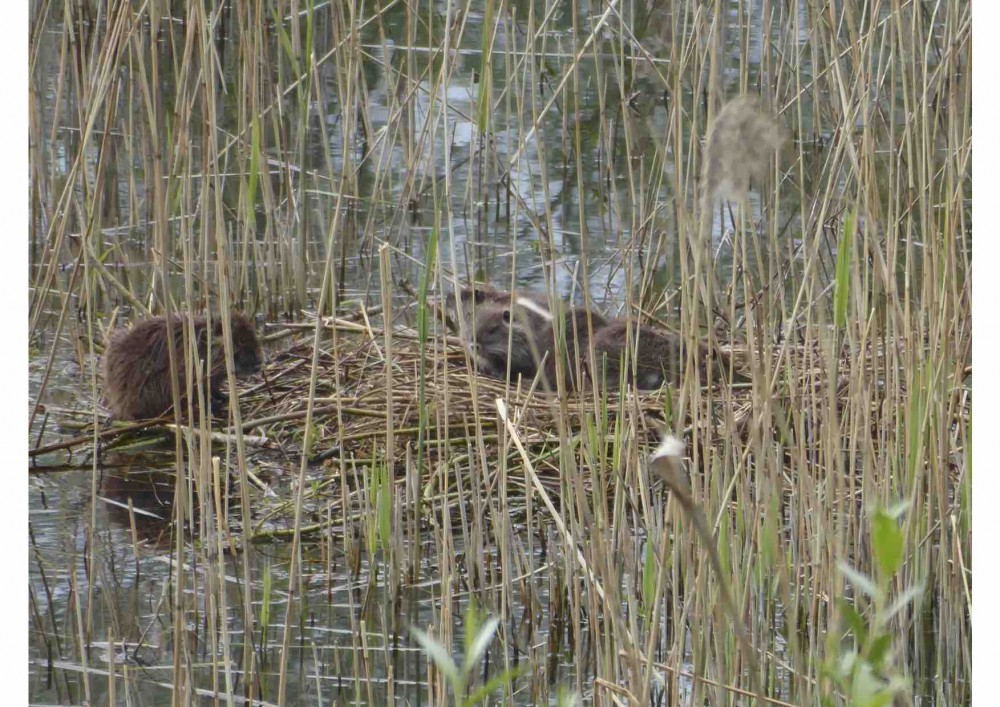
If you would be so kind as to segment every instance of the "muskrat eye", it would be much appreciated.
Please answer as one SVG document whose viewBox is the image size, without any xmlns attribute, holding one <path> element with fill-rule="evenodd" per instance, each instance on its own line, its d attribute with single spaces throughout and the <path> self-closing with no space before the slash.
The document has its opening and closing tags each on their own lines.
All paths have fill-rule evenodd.
<svg viewBox="0 0 1000 707">
<path fill-rule="evenodd" d="M 502 316 L 504 323 L 509 324 L 511 320 L 511 314 L 509 309 L 505 309 Z"/>
</svg>

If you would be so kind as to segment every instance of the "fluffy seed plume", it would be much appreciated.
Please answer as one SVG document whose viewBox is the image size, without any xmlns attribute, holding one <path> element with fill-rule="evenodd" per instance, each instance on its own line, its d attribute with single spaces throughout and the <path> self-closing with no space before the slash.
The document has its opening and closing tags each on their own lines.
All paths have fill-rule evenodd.
<svg viewBox="0 0 1000 707">
<path fill-rule="evenodd" d="M 672 435 L 666 434 L 657 448 L 651 455 L 649 461 L 649 467 L 651 471 L 662 478 L 672 490 L 683 495 L 686 499 L 690 495 L 688 483 L 681 464 L 685 447 L 684 442 Z"/>
<path fill-rule="evenodd" d="M 703 193 L 705 200 L 704 206 L 709 209 L 716 199 L 745 200 L 751 179 L 758 179 L 765 175 L 772 163 L 773 157 L 784 141 L 784 131 L 774 116 L 764 111 L 758 98 L 747 94 L 729 102 L 720 110 L 709 128 L 706 143 L 706 153 L 703 165 Z"/>
<path fill-rule="evenodd" d="M 662 439 L 660 444 L 653 453 L 652 459 L 655 460 L 665 456 L 679 458 L 683 455 L 685 447 L 684 442 L 669 434 Z"/>
</svg>

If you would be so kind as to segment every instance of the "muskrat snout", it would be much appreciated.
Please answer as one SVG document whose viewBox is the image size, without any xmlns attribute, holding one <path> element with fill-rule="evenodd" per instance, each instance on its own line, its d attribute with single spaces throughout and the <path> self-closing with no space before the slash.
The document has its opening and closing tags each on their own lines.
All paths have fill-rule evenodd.
<svg viewBox="0 0 1000 707">
<path fill-rule="evenodd" d="M 260 372 L 260 358 L 252 354 L 247 356 L 236 356 L 236 375 L 241 376 L 247 376 Z"/>
<path fill-rule="evenodd" d="M 258 373 L 261 369 L 262 364 L 261 357 L 255 352 L 240 352 L 235 358 L 234 362 L 237 375 L 248 375 Z"/>
</svg>

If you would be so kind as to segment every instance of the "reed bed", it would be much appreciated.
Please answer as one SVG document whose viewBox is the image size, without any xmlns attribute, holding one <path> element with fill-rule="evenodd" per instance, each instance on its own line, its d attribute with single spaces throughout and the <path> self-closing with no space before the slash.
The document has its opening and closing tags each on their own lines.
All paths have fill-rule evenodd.
<svg viewBox="0 0 1000 707">
<path fill-rule="evenodd" d="M 971 690 L 971 12 L 967 3 L 637 3 L 382 2 L 134 3 L 39 0 L 32 2 L 30 127 L 31 565 L 31 684 L 34 701 L 290 703 L 885 704 L 968 704 Z M 734 354 L 742 380 L 734 385 L 688 361 L 683 382 L 652 393 L 545 390 L 475 375 L 460 344 L 433 304 L 463 279 L 485 279 L 653 323 Z M 111 328 L 153 313 L 231 308 L 263 315 L 270 356 L 262 378 L 228 383 L 235 402 L 226 419 L 168 417 L 152 425 L 108 426 L 101 406 L 100 351 Z M 648 457 L 666 431 L 683 441 L 682 482 L 655 474 Z M 733 99 L 761 120 L 732 120 Z M 135 487 L 151 469 L 159 476 L 151 490 Z"/>
</svg>

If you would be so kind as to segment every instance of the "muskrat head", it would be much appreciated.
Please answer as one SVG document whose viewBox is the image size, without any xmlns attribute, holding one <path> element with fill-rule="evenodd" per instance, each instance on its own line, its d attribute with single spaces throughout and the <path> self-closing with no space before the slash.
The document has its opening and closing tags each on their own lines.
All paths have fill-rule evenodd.
<svg viewBox="0 0 1000 707">
<path fill-rule="evenodd" d="M 482 283 L 475 283 L 462 287 L 459 291 L 460 302 L 469 303 L 473 302 L 477 305 L 496 303 L 505 304 L 511 302 L 514 297 L 513 293 L 499 289 L 493 286 Z"/>
<path fill-rule="evenodd" d="M 245 315 L 241 313 L 234 313 L 231 319 L 234 350 L 234 361 L 237 374 L 251 374 L 259 371 L 263 361 L 263 352 L 253 322 Z"/>
<path fill-rule="evenodd" d="M 458 287 L 455 291 L 448 293 L 445 299 L 445 305 L 449 314 L 456 315 L 460 310 L 467 321 L 471 321 L 475 311 L 484 306 L 496 304 L 508 305 L 516 298 L 513 293 L 500 290 L 492 286 L 478 283 Z"/>
<path fill-rule="evenodd" d="M 510 362 L 510 374 L 513 379 L 516 375 L 533 376 L 537 368 L 532 351 L 530 335 L 523 323 L 513 321 L 510 307 L 502 305 L 487 305 L 479 310 L 476 317 L 475 340 L 472 346 L 472 353 L 475 357 L 480 368 L 489 374 L 501 377 L 506 375 L 508 358 Z"/>
<path fill-rule="evenodd" d="M 242 313 L 238 312 L 233 312 L 230 318 L 232 333 L 235 373 L 239 375 L 249 375 L 259 371 L 263 360 L 263 352 L 252 320 Z M 222 328 L 223 324 L 219 317 L 213 323 L 213 333 L 220 338 L 219 344 L 221 345 Z"/>
</svg>

